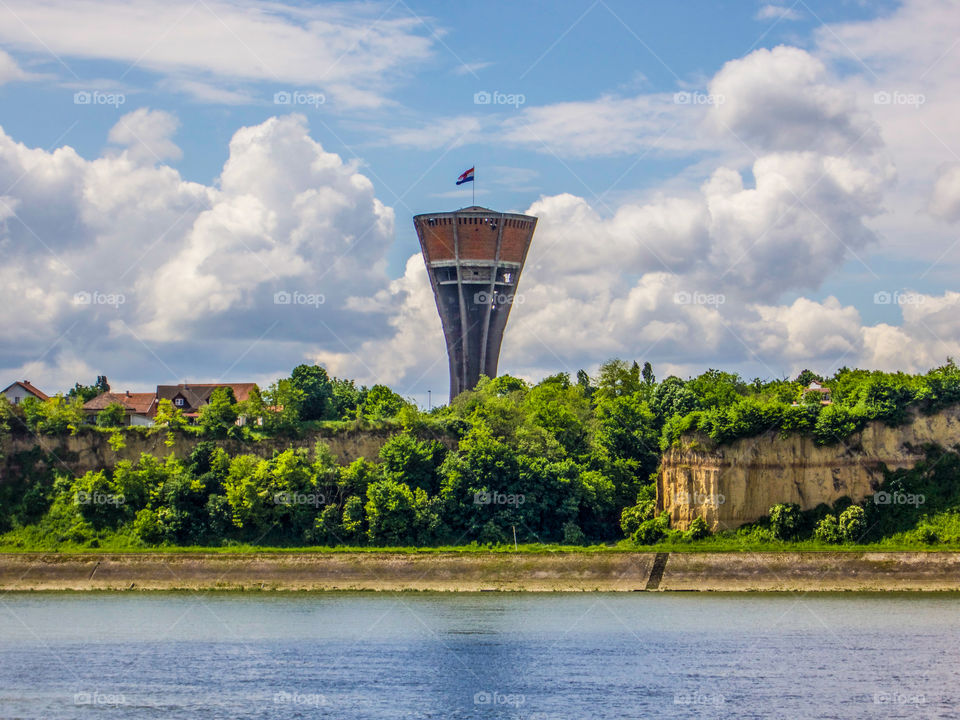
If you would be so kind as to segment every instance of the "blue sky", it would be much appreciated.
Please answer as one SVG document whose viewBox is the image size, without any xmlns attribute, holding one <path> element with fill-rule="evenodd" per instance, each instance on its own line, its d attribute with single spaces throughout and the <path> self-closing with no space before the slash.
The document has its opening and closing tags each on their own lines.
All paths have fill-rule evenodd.
<svg viewBox="0 0 960 720">
<path fill-rule="evenodd" d="M 477 203 L 500 209 L 546 212 L 534 244 L 558 251 L 524 273 L 528 289 L 551 299 L 552 311 L 528 305 L 514 311 L 501 369 L 525 375 L 595 366 L 613 354 L 657 359 L 666 371 L 686 374 L 715 364 L 769 377 L 809 365 L 897 363 L 897 345 L 918 345 L 900 364 L 912 370 L 946 356 L 956 337 L 941 315 L 950 315 L 957 210 L 948 118 L 954 109 L 957 23 L 947 2 L 662 2 L 310 3 L 71 3 L 9 2 L 0 11 L 0 124 L 9 142 L 36 149 L 35 154 L 0 146 L 0 184 L 9 188 L 2 242 L 34 284 L 7 288 L 27 304 L 8 304 L 38 331 L 16 335 L 0 364 L 6 373 L 57 386 L 76 374 L 106 372 L 143 387 L 176 375 L 274 377 L 306 358 L 325 362 L 341 374 L 405 384 L 414 397 L 445 385 L 445 365 L 414 358 L 413 347 L 435 341 L 439 324 L 422 310 L 425 275 L 407 260 L 419 250 L 410 215 L 470 204 L 470 191 L 453 186 L 459 172 L 477 165 Z M 276 316 L 260 296 L 290 278 L 326 292 L 324 305 L 312 318 Z M 315 190 L 324 250 L 307 250 L 310 229 L 297 207 L 258 185 L 259 177 L 282 177 L 287 167 L 293 195 Z M 114 291 L 130 298 L 112 315 L 59 306 L 57 289 Z M 638 299 L 655 286 L 668 298 L 691 289 L 724 294 L 723 307 L 677 309 Z M 267 245 L 206 234 L 220 204 Z M 611 267 L 578 267 L 570 243 L 582 232 Z M 351 277 L 333 278 L 327 266 L 362 245 Z M 169 292 L 185 298 L 182 318 L 163 300 L 156 278 L 166 277 Z M 342 171 L 319 175 L 303 153 L 342 163 Z M 733 336 L 697 345 L 710 319 Z M 554 327 L 563 320 L 593 328 L 602 341 Z M 927 300 L 882 302 L 876 293 L 915 293 Z M 576 288 L 588 276 L 611 290 L 599 296 Z M 123 271 L 95 261 L 101 251 L 107 259 L 131 253 Z M 54 149 L 71 148 L 79 158 L 68 173 Z M 201 349 L 215 327 L 230 348 Z M 277 92 L 297 93 L 309 102 L 276 104 Z M 238 208 L 250 197 L 258 198 L 259 220 Z M 430 325 L 416 338 L 401 327 L 418 319 Z M 42 203 L 62 208 L 63 219 L 47 222 Z M 242 269 L 259 261 L 265 270 L 262 284 Z M 266 128 L 232 149 L 241 128 Z M 229 158 L 237 170 L 233 182 L 220 177 Z M 781 180 L 789 188 L 789 206 L 774 191 Z M 355 173 L 369 180 L 369 192 L 350 179 Z M 90 93 L 95 102 L 77 105 L 75 94 Z M 484 92 L 504 102 L 476 103 Z"/>
</svg>

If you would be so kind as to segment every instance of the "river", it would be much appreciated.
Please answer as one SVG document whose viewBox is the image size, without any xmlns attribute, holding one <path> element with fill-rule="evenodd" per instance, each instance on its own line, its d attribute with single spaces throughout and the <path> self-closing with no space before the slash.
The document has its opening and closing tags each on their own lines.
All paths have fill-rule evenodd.
<svg viewBox="0 0 960 720">
<path fill-rule="evenodd" d="M 264 593 L 8 593 L 0 596 L 0 718 L 391 718 L 461 718 L 546 720 L 556 718 L 952 718 L 960 716 L 960 596 L 953 594 L 730 594 L 648 593 L 594 594 Z"/>
</svg>

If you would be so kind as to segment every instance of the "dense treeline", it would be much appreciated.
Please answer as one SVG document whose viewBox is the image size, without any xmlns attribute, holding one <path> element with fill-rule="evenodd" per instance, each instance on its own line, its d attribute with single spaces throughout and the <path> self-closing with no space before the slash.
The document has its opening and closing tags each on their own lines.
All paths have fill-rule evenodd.
<svg viewBox="0 0 960 720">
<path fill-rule="evenodd" d="M 658 383 L 651 366 L 614 360 L 602 365 L 597 376 L 557 374 L 533 385 L 509 376 L 482 380 L 475 390 L 461 394 L 451 405 L 426 413 L 385 386 L 358 387 L 351 381 L 332 378 L 319 366 L 300 366 L 288 377 L 238 403 L 228 388 L 216 390 L 194 426 L 167 402 L 161 405 L 154 428 L 118 428 L 123 412 L 110 407 L 100 413 L 95 426 L 85 425 L 80 405 L 103 386 L 77 386 L 70 394 L 14 407 L 0 401 L 0 431 L 28 433 L 109 432 L 115 449 L 122 447 L 126 432 L 193 433 L 204 439 L 186 461 L 142 455 L 136 463 L 120 462 L 112 469 L 73 477 L 38 450 L 17 459 L 18 474 L 0 484 L 0 527 L 5 543 L 33 548 L 61 544 L 95 545 L 364 545 L 381 546 L 524 542 L 576 544 L 632 539 L 636 543 L 703 540 L 709 533 L 701 521 L 682 534 L 670 529 L 666 515 L 656 516 L 654 479 L 662 450 L 684 433 L 698 431 L 721 443 L 770 430 L 810 433 L 821 442 L 836 442 L 871 420 L 902 423 L 913 407 L 926 413 L 960 400 L 960 373 L 952 361 L 921 376 L 842 369 L 826 380 L 804 370 L 795 380 L 746 381 L 734 374 L 711 370 L 687 380 L 671 376 Z M 265 437 L 298 435 L 317 428 L 373 427 L 396 430 L 378 456 L 339 466 L 322 442 L 310 451 L 289 449 L 267 459 L 251 454 L 228 455 L 216 442 L 226 436 L 253 443 Z M 815 538 L 823 542 L 861 540 L 860 520 L 876 528 L 871 508 L 828 508 L 805 514 L 785 505 L 764 522 L 742 531 L 759 540 Z M 816 379 L 832 392 L 832 404 L 821 404 L 821 394 L 805 390 Z M 887 535 L 911 528 L 879 524 Z M 902 522 L 917 524 L 921 517 L 912 515 Z"/>
<path fill-rule="evenodd" d="M 738 438 L 754 436 L 770 430 L 778 430 L 785 434 L 802 433 L 813 437 L 821 444 L 835 443 L 862 429 L 870 421 L 882 421 L 892 426 L 907 422 L 911 408 L 930 414 L 960 401 L 960 371 L 950 359 L 947 364 L 920 375 L 841 368 L 832 378 L 824 379 L 806 370 L 794 382 L 782 381 L 745 383 L 736 375 L 712 371 L 684 384 L 694 395 L 687 412 L 673 414 L 665 429 L 662 440 L 664 449 L 683 435 L 697 431 L 707 435 L 718 444 L 728 443 Z M 820 393 L 803 391 L 814 379 L 830 390 L 831 402 L 823 405 Z M 696 385 L 713 385 L 711 392 L 697 391 Z"/>
</svg>

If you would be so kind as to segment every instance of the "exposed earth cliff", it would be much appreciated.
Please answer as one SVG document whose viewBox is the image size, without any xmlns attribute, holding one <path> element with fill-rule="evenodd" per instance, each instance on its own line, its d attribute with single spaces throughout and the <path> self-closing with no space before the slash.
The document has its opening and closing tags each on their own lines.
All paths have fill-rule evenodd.
<svg viewBox="0 0 960 720">
<path fill-rule="evenodd" d="M 896 427 L 873 421 L 862 431 L 832 445 L 818 445 L 813 438 L 799 435 L 783 437 L 776 431 L 718 446 L 702 435 L 686 437 L 664 453 L 656 491 L 658 511 L 668 511 L 674 528 L 686 529 L 695 517 L 702 516 L 713 531 L 735 528 L 763 517 L 777 503 L 796 503 L 805 511 L 823 503 L 830 505 L 846 495 L 856 503 L 873 494 L 884 479 L 882 468 L 895 469 L 911 467 L 924 457 L 926 445 L 935 444 L 947 448 L 960 444 L 960 406 L 954 406 L 933 415 L 914 414 L 910 422 Z"/>
</svg>

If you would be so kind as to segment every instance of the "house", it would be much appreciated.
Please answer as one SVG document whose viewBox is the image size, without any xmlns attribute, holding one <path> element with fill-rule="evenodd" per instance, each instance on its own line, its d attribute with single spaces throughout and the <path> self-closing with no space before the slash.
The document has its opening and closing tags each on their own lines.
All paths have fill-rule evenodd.
<svg viewBox="0 0 960 720">
<path fill-rule="evenodd" d="M 831 395 L 831 390 L 818 381 L 812 381 L 807 388 L 803 390 L 804 399 L 809 393 L 818 393 L 820 396 L 821 404 L 832 404 Z"/>
<path fill-rule="evenodd" d="M 83 410 L 88 422 L 95 422 L 97 415 L 109 405 L 116 403 L 124 407 L 126 412 L 126 425 L 139 425 L 148 426 L 153 424 L 153 418 L 156 414 L 157 400 L 156 393 L 150 392 L 138 393 L 109 391 L 94 398 L 83 405 Z"/>
<path fill-rule="evenodd" d="M 21 404 L 26 398 L 33 397 L 42 400 L 48 400 L 49 396 L 32 385 L 28 380 L 14 382 L 1 392 L 12 404 L 17 405 Z"/>
<path fill-rule="evenodd" d="M 210 397 L 216 388 L 227 387 L 232 388 L 236 402 L 243 402 L 247 400 L 255 387 L 257 387 L 256 383 L 184 383 L 176 385 L 157 385 L 156 397 L 158 401 L 166 399 L 171 401 L 174 407 L 181 410 L 185 416 L 191 419 L 196 419 L 202 406 L 209 403 Z M 242 420 L 238 420 L 238 424 L 243 424 Z"/>
</svg>

